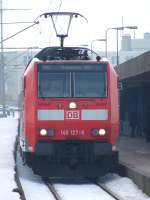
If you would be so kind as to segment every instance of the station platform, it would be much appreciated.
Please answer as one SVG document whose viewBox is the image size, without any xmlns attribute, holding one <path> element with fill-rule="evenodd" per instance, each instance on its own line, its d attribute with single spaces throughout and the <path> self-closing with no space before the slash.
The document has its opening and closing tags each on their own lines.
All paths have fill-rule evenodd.
<svg viewBox="0 0 150 200">
<path fill-rule="evenodd" d="M 120 173 L 122 176 L 126 176 L 132 179 L 139 187 L 141 189 L 148 195 L 150 196 L 150 142 L 148 143 L 144 140 L 146 139 L 142 137 L 138 137 L 132 138 L 129 136 L 120 136 L 119 143 L 118 141 L 119 157 L 120 169 Z"/>
</svg>

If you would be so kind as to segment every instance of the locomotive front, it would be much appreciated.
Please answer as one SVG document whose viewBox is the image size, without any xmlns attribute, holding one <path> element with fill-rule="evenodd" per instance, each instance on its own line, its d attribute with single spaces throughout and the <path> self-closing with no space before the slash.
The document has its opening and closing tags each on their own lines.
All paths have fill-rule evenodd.
<svg viewBox="0 0 150 200">
<path fill-rule="evenodd" d="M 31 166 L 35 172 L 45 177 L 49 176 L 60 177 L 64 176 L 71 177 L 85 176 L 86 177 L 95 177 L 103 175 L 108 172 L 112 172 L 116 169 L 118 162 L 118 153 L 116 149 L 116 144 L 119 130 L 118 117 L 118 100 L 117 77 L 114 71 L 111 67 L 108 62 L 85 60 L 40 61 L 36 62 L 31 62 L 25 73 L 24 111 L 24 135 L 20 141 L 23 141 L 22 150 L 26 163 Z"/>
</svg>

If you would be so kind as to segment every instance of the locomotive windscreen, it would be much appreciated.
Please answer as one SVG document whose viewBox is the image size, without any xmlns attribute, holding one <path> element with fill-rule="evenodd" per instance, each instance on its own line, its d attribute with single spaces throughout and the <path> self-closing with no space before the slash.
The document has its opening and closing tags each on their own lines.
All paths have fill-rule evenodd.
<svg viewBox="0 0 150 200">
<path fill-rule="evenodd" d="M 101 98 L 107 97 L 107 71 L 106 64 L 38 64 L 38 96 L 39 98 L 64 97 L 75 97 L 86 98 L 90 97 Z"/>
</svg>

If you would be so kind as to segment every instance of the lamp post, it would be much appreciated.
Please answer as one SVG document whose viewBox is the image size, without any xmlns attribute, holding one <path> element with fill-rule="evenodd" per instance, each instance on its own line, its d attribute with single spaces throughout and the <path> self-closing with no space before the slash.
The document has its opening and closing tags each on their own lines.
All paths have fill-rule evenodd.
<svg viewBox="0 0 150 200">
<path fill-rule="evenodd" d="M 108 43 L 107 35 L 109 30 L 113 28 L 107 28 L 105 31 L 105 41 L 106 39 L 105 46 L 105 56 L 107 59 L 107 41 Z"/>
<path fill-rule="evenodd" d="M 118 27 L 113 29 L 116 30 L 116 36 L 117 46 L 116 44 L 117 48 L 116 46 L 117 50 L 116 49 L 117 57 L 116 55 L 117 62 L 117 67 L 119 64 L 119 56 L 118 43 L 118 32 L 119 30 L 123 30 L 125 28 L 123 27 Z"/>
<path fill-rule="evenodd" d="M 91 46 L 91 50 L 92 52 L 93 44 L 94 42 L 99 41 L 106 42 L 106 39 L 94 39 L 93 41 L 92 39 Z"/>
<path fill-rule="evenodd" d="M 134 30 L 138 28 L 137 26 L 121 26 L 123 27 L 119 27 L 107 28 L 105 32 L 105 37 L 106 41 L 105 46 L 105 55 L 107 59 L 107 42 L 108 44 L 107 36 L 108 32 L 110 29 L 115 30 L 116 30 L 116 38 L 117 46 L 116 44 L 117 48 L 116 46 L 117 50 L 116 49 L 117 57 L 117 65 L 119 65 L 119 58 L 118 51 L 119 53 L 118 48 L 118 31 L 126 29 L 133 29 Z"/>
<path fill-rule="evenodd" d="M 1 33 L 1 37 L 0 35 L 1 40 L 0 49 L 1 49 L 0 56 L 0 62 L 1 60 L 0 67 L 0 99 L 2 106 L 2 117 L 5 117 L 6 116 L 5 101 L 5 91 L 4 76 L 4 59 L 3 44 L 3 23 L 2 25 L 3 19 L 3 13 L 2 0 L 0 2 L 0 9 L 1 7 L 0 14 L 0 18 L 1 26 L 0 24 Z"/>
</svg>

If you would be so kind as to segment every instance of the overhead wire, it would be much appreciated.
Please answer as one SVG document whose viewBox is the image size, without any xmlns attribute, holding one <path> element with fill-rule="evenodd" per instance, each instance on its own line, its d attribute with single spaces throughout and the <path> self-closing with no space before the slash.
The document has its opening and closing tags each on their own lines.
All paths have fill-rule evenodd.
<svg viewBox="0 0 150 200">
<path fill-rule="evenodd" d="M 35 22 L 31 25 L 25 28 L 10 36 L 6 38 L 2 41 L 0 41 L 0 43 L 1 43 L 15 36 L 28 29 L 37 24 L 39 24 L 39 22 L 35 21 L 33 21 Z M 23 52 L 22 51 L 21 55 L 18 55 L 11 59 L 6 63 L 3 65 L 6 66 L 11 62 L 17 58 L 21 57 L 22 55 L 26 54 L 27 51 Z M 63 1 L 64 0 L 60 0 L 59 6 L 58 7 L 58 11 L 57 11 L 59 14 Z M 56 24 L 57 20 L 58 14 L 57 16 L 56 14 L 55 22 Z M 53 0 L 50 0 L 50 6 L 53 2 Z M 52 38 L 52 35 L 51 36 Z"/>
<path fill-rule="evenodd" d="M 21 22 L 6 22 L 0 23 L 1 24 L 33 24 L 33 22 L 23 22 L 19 21 Z"/>
<path fill-rule="evenodd" d="M 27 27 L 26 27 L 23 29 L 10 36 L 6 38 L 1 41 L 0 42 L 1 43 L 2 43 L 10 39 L 19 34 L 32 27 L 40 23 L 38 22 L 33 22 L 33 24 Z"/>
<path fill-rule="evenodd" d="M 36 21 L 32 22 L 15 22 L 16 24 L 19 23 L 31 23 L 33 24 L 25 28 L 10 36 L 6 38 L 1 41 L 0 42 L 1 43 L 6 41 L 17 35 L 30 28 L 37 24 L 39 24 L 39 22 Z M 15 60 L 20 57 L 26 54 L 27 52 L 30 48 L 26 49 L 28 50 L 22 52 L 18 55 L 7 61 L 7 63 L 4 63 L 4 66 L 8 66 L 8 64 L 12 62 L 14 60 Z M 59 7 L 58 6 L 58 11 L 59 13 L 62 5 L 62 0 L 60 0 Z M 53 2 L 53 0 L 50 0 L 50 6 Z M 7 24 L 14 24 L 14 22 L 12 23 L 13 22 L 9 23 L 4 23 Z M 55 21 L 56 24 L 57 19 L 57 15 Z"/>
</svg>

